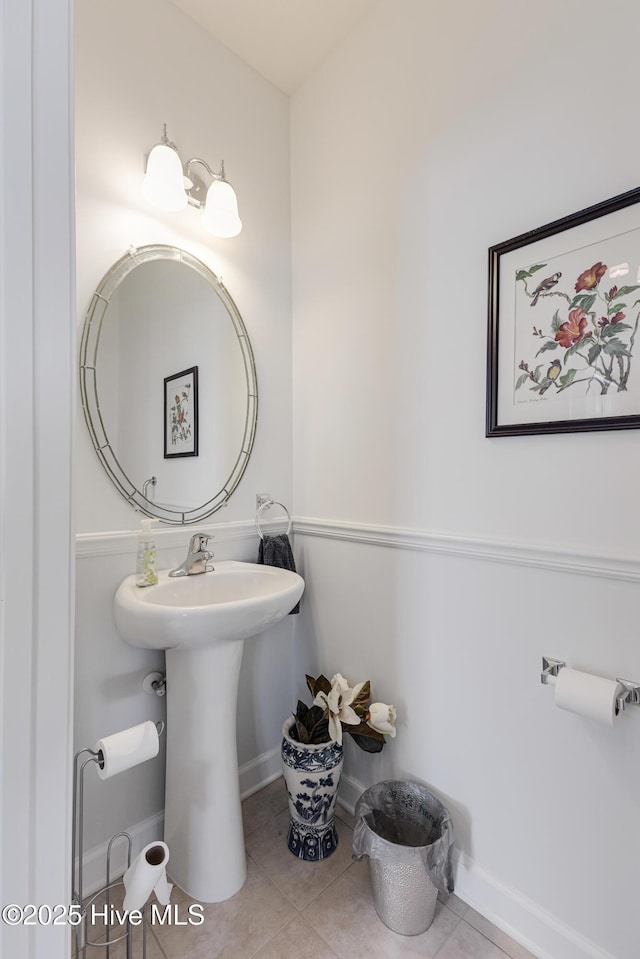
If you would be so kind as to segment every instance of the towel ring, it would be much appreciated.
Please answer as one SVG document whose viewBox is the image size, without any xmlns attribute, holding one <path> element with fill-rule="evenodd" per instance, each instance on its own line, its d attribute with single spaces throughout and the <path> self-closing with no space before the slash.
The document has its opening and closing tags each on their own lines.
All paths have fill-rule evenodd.
<svg viewBox="0 0 640 959">
<path fill-rule="evenodd" d="M 274 505 L 280 506 L 285 512 L 287 516 L 288 524 L 286 534 L 289 535 L 292 528 L 292 521 L 290 513 L 284 504 L 278 501 L 268 500 L 257 509 L 255 521 L 258 533 L 261 539 L 264 539 L 264 534 L 260 526 L 260 515 L 263 510 Z"/>
</svg>

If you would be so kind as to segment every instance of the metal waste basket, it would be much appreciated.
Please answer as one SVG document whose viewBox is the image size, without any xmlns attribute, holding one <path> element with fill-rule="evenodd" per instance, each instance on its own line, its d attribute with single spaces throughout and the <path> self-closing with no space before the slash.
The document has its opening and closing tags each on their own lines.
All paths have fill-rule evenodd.
<svg viewBox="0 0 640 959">
<path fill-rule="evenodd" d="M 453 839 L 453 827 L 449 813 L 442 803 L 421 784 L 401 781 L 385 781 L 372 786 L 364 792 L 356 804 L 355 813 L 356 822 L 353 840 L 353 857 L 358 860 L 367 855 L 376 912 L 382 921 L 395 932 L 407 936 L 417 935 L 426 931 L 433 920 L 439 890 L 448 895 L 454 888 L 451 859 Z"/>
</svg>

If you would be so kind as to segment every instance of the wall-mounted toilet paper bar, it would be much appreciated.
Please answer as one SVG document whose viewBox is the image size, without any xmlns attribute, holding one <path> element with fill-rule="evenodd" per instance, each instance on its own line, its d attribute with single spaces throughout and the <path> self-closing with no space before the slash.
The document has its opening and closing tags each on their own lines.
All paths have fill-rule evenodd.
<svg viewBox="0 0 640 959">
<path fill-rule="evenodd" d="M 617 678 L 616 681 L 623 687 L 623 691 L 619 694 L 616 700 L 617 707 L 621 711 L 625 709 L 627 705 L 636 705 L 640 706 L 640 683 Z M 557 677 L 560 670 L 566 666 L 566 662 L 548 657 L 542 656 L 542 665 L 541 682 L 544 684 L 554 685 Z"/>
</svg>

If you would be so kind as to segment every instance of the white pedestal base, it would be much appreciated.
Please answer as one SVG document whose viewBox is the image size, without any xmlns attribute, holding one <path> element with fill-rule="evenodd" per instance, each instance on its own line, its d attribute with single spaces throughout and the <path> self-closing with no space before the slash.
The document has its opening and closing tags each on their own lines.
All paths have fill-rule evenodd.
<svg viewBox="0 0 640 959">
<path fill-rule="evenodd" d="M 167 757 L 165 799 L 165 839 L 170 851 L 168 872 L 178 885 L 194 899 L 202 903 L 224 901 L 240 890 L 246 880 L 246 863 L 239 787 L 236 739 L 236 713 L 238 680 L 244 640 L 232 640 L 196 650 L 166 650 L 167 696 Z"/>
</svg>

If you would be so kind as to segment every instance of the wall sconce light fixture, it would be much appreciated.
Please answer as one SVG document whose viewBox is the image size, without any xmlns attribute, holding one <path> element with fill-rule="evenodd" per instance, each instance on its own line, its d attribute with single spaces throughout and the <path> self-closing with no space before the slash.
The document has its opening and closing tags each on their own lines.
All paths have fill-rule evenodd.
<svg viewBox="0 0 640 959">
<path fill-rule="evenodd" d="M 202 210 L 202 224 L 204 229 L 218 237 L 229 238 L 241 233 L 242 224 L 238 214 L 237 198 L 232 186 L 226 179 L 223 161 L 219 173 L 214 172 L 205 160 L 195 157 L 183 164 L 175 144 L 168 139 L 165 123 L 160 143 L 154 146 L 146 158 L 145 174 L 141 189 L 146 200 L 162 211 L 179 211 L 190 205 Z M 210 179 L 208 185 L 195 170 L 194 166 L 202 167 Z"/>
</svg>

